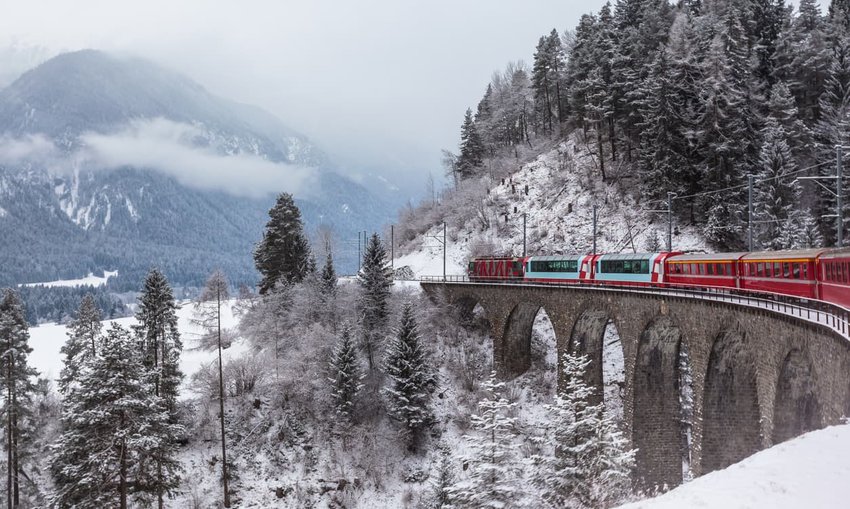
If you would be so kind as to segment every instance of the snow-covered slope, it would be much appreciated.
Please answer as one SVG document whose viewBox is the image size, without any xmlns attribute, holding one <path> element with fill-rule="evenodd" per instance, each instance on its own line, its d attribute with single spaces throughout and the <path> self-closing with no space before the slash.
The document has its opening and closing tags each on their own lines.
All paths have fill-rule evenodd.
<svg viewBox="0 0 850 509">
<path fill-rule="evenodd" d="M 748 509 L 752 508 L 791 509 L 805 508 L 810 509 L 850 507 L 850 425 L 845 424 L 811 432 L 758 453 L 728 468 L 708 474 L 656 498 L 622 506 L 621 509 L 674 509 L 687 508 Z"/>
<path fill-rule="evenodd" d="M 666 249 L 667 215 L 657 211 L 657 204 L 650 207 L 636 202 L 628 191 L 633 182 L 624 175 L 602 181 L 593 156 L 577 135 L 573 135 L 553 149 L 540 155 L 504 179 L 483 178 L 479 184 L 463 183 L 459 189 L 449 193 L 440 207 L 447 210 L 448 238 L 447 274 L 461 274 L 470 255 L 521 255 L 523 248 L 523 213 L 526 217 L 527 254 L 550 254 L 590 253 L 593 245 L 593 205 L 597 205 L 597 252 L 646 252 Z M 442 224 L 434 226 L 407 246 L 410 252 L 396 260 L 396 267 L 409 265 L 418 276 L 442 274 Z M 691 226 L 674 222 L 673 249 L 683 251 L 707 250 L 706 244 L 699 231 Z"/>
</svg>

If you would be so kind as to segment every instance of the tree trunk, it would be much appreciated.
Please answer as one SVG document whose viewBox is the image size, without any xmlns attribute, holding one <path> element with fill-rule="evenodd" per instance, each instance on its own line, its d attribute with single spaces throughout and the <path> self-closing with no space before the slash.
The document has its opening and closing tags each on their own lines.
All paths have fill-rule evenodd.
<svg viewBox="0 0 850 509">
<path fill-rule="evenodd" d="M 126 448 L 126 441 L 123 439 L 121 443 L 120 458 L 119 485 L 120 509 L 127 509 L 127 471 Z M 122 415 L 121 423 L 123 429 L 124 419 Z"/>
<path fill-rule="evenodd" d="M 227 462 L 225 429 L 224 408 L 223 374 L 222 361 L 221 326 L 221 314 L 220 289 L 217 293 L 217 320 L 218 342 L 219 380 L 220 417 L 221 433 L 222 461 L 222 478 L 224 494 L 224 498 L 223 503 L 225 508 L 230 508 L 230 500 L 228 486 Z"/>
<path fill-rule="evenodd" d="M 12 473 L 13 479 L 13 507 L 20 507 L 20 482 L 19 445 L 19 436 L 20 434 L 18 416 L 17 391 L 13 389 L 10 409 L 12 424 L 12 463 L 9 468 Z"/>
<path fill-rule="evenodd" d="M 609 138 L 612 156 L 612 161 L 616 161 L 616 154 L 615 131 L 615 125 L 613 115 L 608 120 Z"/>
<path fill-rule="evenodd" d="M 11 411 L 7 412 L 6 434 L 7 438 L 6 442 L 7 454 L 7 485 L 7 505 L 8 509 L 13 509 L 13 481 L 11 464 L 13 464 L 12 442 L 12 422 Z M 7 365 L 6 376 L 7 401 L 11 401 L 13 392 L 11 379 L 12 381 L 11 365 Z"/>
</svg>

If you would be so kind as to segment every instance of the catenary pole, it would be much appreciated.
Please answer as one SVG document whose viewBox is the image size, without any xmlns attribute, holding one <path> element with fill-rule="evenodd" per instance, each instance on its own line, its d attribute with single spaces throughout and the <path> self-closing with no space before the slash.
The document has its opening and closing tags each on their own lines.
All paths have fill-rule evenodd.
<svg viewBox="0 0 850 509">
<path fill-rule="evenodd" d="M 391 254 L 391 268 L 394 269 L 394 225 L 391 225 L 391 238 L 390 242 Z"/>
<path fill-rule="evenodd" d="M 753 193 L 754 175 L 748 175 L 748 249 L 750 252 L 754 252 L 753 229 Z"/>
<path fill-rule="evenodd" d="M 591 254 L 596 254 L 597 250 L 597 206 L 595 203 L 593 206 L 593 213 L 592 217 L 593 227 L 593 253 Z"/>
<path fill-rule="evenodd" d="M 844 227 L 843 214 L 843 163 L 842 159 L 843 155 L 843 146 L 836 146 L 837 180 L 837 247 L 843 247 L 843 231 Z"/>
<path fill-rule="evenodd" d="M 667 214 L 668 218 L 667 231 L 667 251 L 670 252 L 672 251 L 672 198 L 675 193 L 667 191 Z"/>
<path fill-rule="evenodd" d="M 446 281 L 446 252 L 447 246 L 446 242 L 447 238 L 447 224 L 445 221 L 443 224 L 443 281 Z"/>
<path fill-rule="evenodd" d="M 222 476 L 224 495 L 223 506 L 228 509 L 231 505 L 228 487 L 228 480 L 226 450 L 225 422 L 224 413 L 224 402 L 223 379 L 221 329 L 221 288 L 217 282 L 217 324 L 218 346 L 219 389 L 220 411 L 221 438 L 222 456 Z"/>
<path fill-rule="evenodd" d="M 527 235 L 526 233 L 527 229 L 527 214 L 523 212 L 523 257 L 527 256 Z"/>
</svg>

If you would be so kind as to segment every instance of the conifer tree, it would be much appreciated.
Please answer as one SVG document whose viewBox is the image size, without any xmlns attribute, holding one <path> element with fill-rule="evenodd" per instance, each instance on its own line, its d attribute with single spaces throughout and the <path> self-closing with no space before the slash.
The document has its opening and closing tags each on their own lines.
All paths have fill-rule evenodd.
<svg viewBox="0 0 850 509">
<path fill-rule="evenodd" d="M 130 506 L 150 505 L 159 493 L 172 495 L 179 484 L 178 463 L 174 458 L 174 443 L 162 437 L 182 434 L 182 427 L 171 423 L 163 399 L 155 395 L 141 355 L 128 331 L 115 323 L 108 331 L 99 352 L 80 373 L 78 384 L 72 387 L 63 402 L 63 432 L 53 449 L 51 469 L 56 486 L 53 505 L 63 508 L 72 507 L 83 509 L 109 507 L 125 509 Z"/>
<path fill-rule="evenodd" d="M 430 405 L 431 395 L 436 386 L 436 378 L 426 356 L 411 305 L 407 303 L 404 307 L 396 336 L 389 349 L 385 363 L 385 369 L 388 379 L 388 385 L 383 390 L 387 400 L 389 414 L 395 419 L 402 423 L 404 435 L 412 446 L 417 443 L 421 433 L 430 423 L 432 415 Z"/>
<path fill-rule="evenodd" d="M 825 90 L 820 99 L 821 118 L 815 129 L 818 143 L 818 161 L 824 163 L 819 170 L 822 177 L 836 177 L 836 166 L 833 162 L 836 158 L 836 146 L 850 144 L 850 38 L 841 38 L 836 44 Z M 837 237 L 836 223 L 834 219 L 836 211 L 835 180 L 825 181 L 827 189 L 818 186 L 818 201 L 815 215 L 820 218 L 821 230 L 824 238 L 828 245 L 834 245 Z M 850 189 L 850 179 L 844 178 L 844 196 L 847 196 Z M 845 212 L 850 209 L 850 200 L 845 200 Z"/>
<path fill-rule="evenodd" d="M 555 399 L 555 404 L 547 407 L 550 413 L 553 430 L 551 441 L 555 444 L 552 456 L 537 456 L 532 459 L 536 466 L 533 482 L 543 490 L 544 499 L 553 507 L 610 507 L 624 500 L 630 492 L 630 475 L 634 465 L 635 451 L 628 448 L 626 441 L 613 419 L 604 413 L 604 403 L 590 404 L 594 390 L 585 382 L 585 373 L 591 361 L 585 356 L 568 355 L 564 356 L 563 369 L 566 383 Z"/>
<path fill-rule="evenodd" d="M 230 507 L 230 496 L 228 484 L 226 436 L 225 415 L 225 395 L 223 377 L 221 310 L 222 302 L 229 298 L 229 286 L 226 275 L 220 270 L 216 270 L 208 279 L 204 288 L 195 304 L 195 311 L 198 323 L 204 331 L 201 341 L 203 345 L 212 344 L 214 338 L 218 353 L 218 375 L 220 438 L 222 455 L 222 474 L 223 504 L 225 508 Z"/>
<path fill-rule="evenodd" d="M 325 263 L 321 273 L 321 293 L 326 300 L 332 300 L 336 297 L 338 280 L 335 270 L 331 251 L 328 251 Z"/>
<path fill-rule="evenodd" d="M 375 358 L 378 354 L 386 333 L 388 322 L 388 302 L 392 280 L 392 274 L 387 259 L 387 253 L 377 233 L 373 233 L 366 247 L 360 272 L 358 278 L 360 289 L 358 304 L 362 334 L 362 345 L 366 355 L 370 372 L 375 366 Z"/>
<path fill-rule="evenodd" d="M 330 367 L 332 376 L 330 380 L 332 385 L 332 397 L 336 411 L 348 424 L 353 420 L 355 403 L 358 394 L 363 387 L 362 380 L 364 376 L 361 372 L 360 364 L 357 358 L 356 349 L 351 334 L 350 326 L 346 325 L 343 329 L 339 342 L 333 352 Z"/>
<path fill-rule="evenodd" d="M 801 229 L 799 209 L 801 192 L 798 182 L 788 176 L 796 171 L 796 166 L 787 143 L 785 131 L 774 118 L 769 117 L 766 125 L 762 132 L 763 141 L 759 160 L 758 183 L 755 190 L 754 203 L 757 238 L 762 248 L 772 250 L 788 249 L 796 247 L 792 235 Z"/>
<path fill-rule="evenodd" d="M 458 175 L 461 180 L 475 176 L 483 165 L 483 159 L 485 155 L 485 149 L 476 125 L 473 118 L 471 109 L 467 109 L 461 129 L 461 138 L 460 153 L 458 157 L 456 170 Z"/>
<path fill-rule="evenodd" d="M 454 503 L 454 498 L 451 492 L 451 489 L 456 479 L 455 473 L 452 467 L 452 458 L 449 450 L 439 450 L 439 462 L 437 466 L 437 476 L 432 476 L 431 487 L 432 491 L 425 507 L 428 509 L 448 509 L 457 507 Z"/>
<path fill-rule="evenodd" d="M 171 488 L 168 472 L 163 471 L 176 460 L 168 454 L 175 454 L 174 446 L 181 437 L 169 434 L 177 429 L 177 403 L 180 384 L 183 376 L 179 367 L 179 361 L 182 350 L 182 343 L 177 325 L 176 305 L 171 288 L 164 274 L 157 269 L 152 269 L 147 275 L 139 301 L 139 306 L 135 317 L 139 324 L 134 327 L 141 346 L 142 360 L 147 375 L 150 379 L 154 396 L 161 398 L 168 415 L 168 426 L 151 427 L 148 431 L 149 435 L 154 436 L 163 446 L 156 450 L 152 450 L 150 459 L 156 464 L 157 472 L 156 477 L 148 482 L 156 489 L 158 507 L 162 509 L 164 505 L 164 497 Z"/>
<path fill-rule="evenodd" d="M 3 448 L 6 453 L 6 498 L 9 507 L 20 507 L 21 478 L 23 473 L 23 464 L 26 457 L 32 430 L 32 397 L 36 389 L 32 381 L 38 372 L 28 364 L 28 355 L 33 351 L 29 344 L 29 332 L 22 304 L 13 290 L 6 288 L 0 301 L 0 382 L 2 386 L 0 413 L 4 433 Z"/>
<path fill-rule="evenodd" d="M 310 261 L 309 245 L 303 230 L 303 224 L 300 211 L 296 205 L 292 196 L 287 193 L 281 193 L 269 214 L 270 218 L 266 226 L 263 237 L 254 250 L 254 259 L 257 270 L 262 276 L 259 286 L 259 294 L 265 294 L 273 289 L 279 282 L 292 283 L 301 282 L 308 272 Z"/>
<path fill-rule="evenodd" d="M 549 35 L 540 38 L 534 58 L 531 83 L 534 94 L 535 109 L 543 131 L 550 134 L 553 130 L 553 121 L 563 119 L 564 107 L 560 89 L 562 78 L 564 54 L 559 34 L 553 29 Z"/>
<path fill-rule="evenodd" d="M 459 480 L 448 491 L 454 498 L 457 507 L 470 508 L 521 507 L 527 494 L 522 485 L 521 470 L 517 458 L 513 441 L 517 433 L 515 429 L 515 419 L 509 416 L 508 411 L 514 405 L 503 397 L 506 383 L 497 381 L 495 372 L 491 372 L 489 379 L 481 384 L 486 395 L 478 404 L 478 413 L 471 418 L 474 433 L 464 436 L 467 443 L 469 469 L 465 478 Z"/>
<path fill-rule="evenodd" d="M 68 324 L 68 339 L 60 351 L 65 356 L 63 369 L 58 382 L 60 393 L 65 394 L 69 383 L 74 383 L 78 378 L 79 371 L 85 363 L 96 355 L 102 329 L 102 316 L 91 294 L 87 294 L 81 301 L 75 320 Z"/>
</svg>

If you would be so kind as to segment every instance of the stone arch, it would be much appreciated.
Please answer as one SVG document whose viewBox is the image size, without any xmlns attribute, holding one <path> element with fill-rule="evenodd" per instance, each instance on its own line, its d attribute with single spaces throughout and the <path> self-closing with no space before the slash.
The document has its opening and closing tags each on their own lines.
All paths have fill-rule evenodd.
<svg viewBox="0 0 850 509">
<path fill-rule="evenodd" d="M 585 378 L 587 383 L 596 389 L 591 400 L 591 404 L 605 403 L 607 409 L 621 420 L 623 416 L 623 403 L 625 387 L 625 375 L 624 354 L 618 327 L 607 310 L 599 309 L 589 309 L 581 313 L 573 326 L 567 347 L 570 353 L 588 356 L 592 361 Z"/>
<path fill-rule="evenodd" d="M 484 311 L 483 315 L 487 316 L 486 309 L 481 300 L 469 295 L 463 295 L 453 300 L 452 307 L 454 308 L 460 323 L 465 326 L 473 325 L 476 314 L 475 312 L 478 307 L 482 308 Z"/>
<path fill-rule="evenodd" d="M 501 359 L 497 359 L 505 377 L 513 378 L 526 372 L 531 364 L 531 339 L 534 322 L 542 306 L 536 303 L 520 302 L 509 313 L 502 338 Z"/>
<path fill-rule="evenodd" d="M 773 443 L 780 443 L 806 432 L 822 427 L 821 405 L 816 393 L 813 367 L 811 361 L 806 353 L 799 348 L 792 348 L 785 357 L 780 368 L 775 394 L 773 428 Z"/>
<path fill-rule="evenodd" d="M 677 486 L 683 479 L 682 461 L 687 452 L 683 444 L 682 419 L 682 406 L 680 400 L 680 350 L 682 346 L 682 333 L 677 324 L 668 316 L 659 316 L 652 320 L 640 334 L 634 368 L 633 383 L 632 440 L 637 452 L 636 456 L 637 470 L 641 477 L 639 481 L 644 487 L 663 486 Z"/>
<path fill-rule="evenodd" d="M 758 399 L 756 369 L 751 355 L 746 347 L 744 334 L 737 330 L 727 329 L 719 334 L 712 345 L 705 377 L 702 408 L 703 422 L 701 469 L 703 474 L 726 467 L 747 457 L 759 450 L 762 443 L 760 429 L 760 413 Z"/>
</svg>

